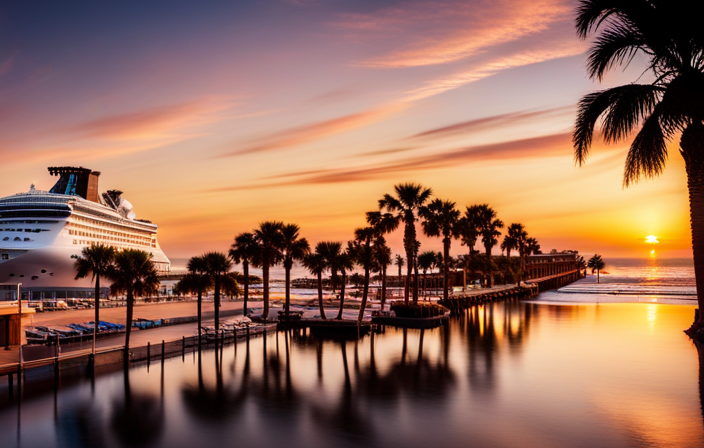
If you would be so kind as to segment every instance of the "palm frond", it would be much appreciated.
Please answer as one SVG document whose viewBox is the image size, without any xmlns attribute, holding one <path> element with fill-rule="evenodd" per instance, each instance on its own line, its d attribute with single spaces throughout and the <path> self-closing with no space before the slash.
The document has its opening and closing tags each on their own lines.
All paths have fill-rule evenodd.
<svg viewBox="0 0 704 448">
<path fill-rule="evenodd" d="M 667 155 L 666 138 L 659 120 L 660 114 L 655 112 L 645 120 L 639 132 L 634 139 L 628 152 L 625 165 L 624 180 L 624 186 L 627 187 L 632 183 L 636 182 L 643 176 L 651 178 L 661 173 L 665 166 Z"/>
<path fill-rule="evenodd" d="M 623 25 L 618 24 L 613 26 L 608 29 L 603 31 L 596 39 L 594 44 L 590 49 L 587 62 L 588 72 L 591 79 L 595 78 L 602 81 L 605 72 L 619 65 L 628 65 L 639 49 L 642 50 L 645 43 L 644 38 L 637 32 Z"/>
</svg>

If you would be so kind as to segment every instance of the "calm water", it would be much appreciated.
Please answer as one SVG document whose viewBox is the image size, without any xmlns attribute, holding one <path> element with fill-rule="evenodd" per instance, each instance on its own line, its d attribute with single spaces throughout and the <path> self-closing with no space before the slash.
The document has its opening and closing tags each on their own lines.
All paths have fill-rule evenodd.
<svg viewBox="0 0 704 448">
<path fill-rule="evenodd" d="M 357 447 L 704 447 L 704 425 L 700 377 L 704 357 L 681 331 L 691 323 L 694 306 L 657 303 L 559 303 L 561 297 L 585 297 L 590 293 L 553 294 L 553 301 L 496 304 L 474 308 L 453 319 L 447 327 L 431 330 L 393 330 L 352 342 L 319 341 L 283 333 L 185 357 L 167 360 L 163 371 L 158 363 L 132 368 L 126 377 L 122 370 L 97 377 L 93 386 L 88 379 L 62 385 L 57 395 L 51 392 L 30 397 L 27 388 L 22 403 L 7 404 L 5 381 L 0 387 L 0 445 L 4 447 L 153 447 L 224 446 Z"/>
</svg>

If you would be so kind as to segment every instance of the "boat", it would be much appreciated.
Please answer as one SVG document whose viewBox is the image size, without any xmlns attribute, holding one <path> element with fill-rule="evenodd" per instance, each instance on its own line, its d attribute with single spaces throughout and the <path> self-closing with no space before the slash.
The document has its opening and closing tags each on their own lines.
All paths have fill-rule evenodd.
<svg viewBox="0 0 704 448">
<path fill-rule="evenodd" d="M 0 283 L 22 283 L 23 299 L 55 301 L 74 297 L 81 298 L 93 298 L 93 281 L 91 277 L 75 280 L 74 257 L 79 256 L 84 248 L 99 243 L 112 246 L 118 250 L 129 249 L 139 249 L 151 253 L 153 262 L 160 273 L 165 274 L 170 271 L 170 261 L 161 249 L 157 241 L 157 225 L 148 220 L 138 219 L 131 203 L 122 197 L 123 192 L 119 190 L 109 190 L 99 195 L 98 184 L 100 172 L 81 167 L 48 167 L 50 174 L 59 178 L 49 191 L 42 191 L 31 185 L 29 191 L 0 198 Z M 16 299 L 9 290 L 0 300 Z"/>
</svg>

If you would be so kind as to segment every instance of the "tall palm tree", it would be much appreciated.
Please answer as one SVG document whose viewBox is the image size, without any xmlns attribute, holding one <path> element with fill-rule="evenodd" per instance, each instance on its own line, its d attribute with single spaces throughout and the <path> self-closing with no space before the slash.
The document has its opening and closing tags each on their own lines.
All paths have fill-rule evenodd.
<svg viewBox="0 0 704 448">
<path fill-rule="evenodd" d="M 114 267 L 113 262 L 116 251 L 114 247 L 101 244 L 92 244 L 91 246 L 82 248 L 81 256 L 75 257 L 74 267 L 76 271 L 76 280 L 92 275 L 92 278 L 95 282 L 94 301 L 95 313 L 93 333 L 92 353 L 95 355 L 96 340 L 99 323 L 100 293 L 100 277 L 104 277 L 108 276 Z"/>
<path fill-rule="evenodd" d="M 498 242 L 498 238 L 501 234 L 500 229 L 504 227 L 504 222 L 496 218 L 496 212 L 487 204 L 482 204 L 478 206 L 478 221 L 480 232 L 479 231 L 486 253 L 487 271 L 487 275 L 489 286 L 493 286 L 492 267 L 491 250 Z"/>
<path fill-rule="evenodd" d="M 206 263 L 203 256 L 195 256 L 190 258 L 187 265 L 188 273 L 179 281 L 178 286 L 180 291 L 186 291 L 197 294 L 197 307 L 198 329 L 198 335 L 201 336 L 202 326 L 202 297 L 204 292 L 210 288 L 212 284 L 212 280 L 206 273 Z"/>
<path fill-rule="evenodd" d="M 468 247 L 468 255 L 464 260 L 463 267 L 464 285 L 466 288 L 466 280 L 467 270 L 471 263 L 474 257 L 475 251 L 474 247 L 480 235 L 479 222 L 479 216 L 480 206 L 478 205 L 467 206 L 463 216 L 458 221 L 456 230 L 457 236 L 460 240 L 461 244 Z"/>
<path fill-rule="evenodd" d="M 277 221 L 266 221 L 259 224 L 259 228 L 255 229 L 254 234 L 259 251 L 258 256 L 253 259 L 253 265 L 262 269 L 263 291 L 263 309 L 262 318 L 266 320 L 268 318 L 269 306 L 269 271 L 270 267 L 279 263 L 282 259 L 282 253 L 281 249 L 282 241 L 282 237 L 281 230 L 283 226 L 283 222 Z"/>
<path fill-rule="evenodd" d="M 680 135 L 680 152 L 685 162 L 689 194 L 693 255 L 699 308 L 704 310 L 704 202 L 704 75 L 704 37 L 702 33 L 698 2 L 654 0 L 627 1 L 607 0 L 581 0 L 576 22 L 578 35 L 585 40 L 591 32 L 598 33 L 588 55 L 588 72 L 591 78 L 601 80 L 607 71 L 617 66 L 627 66 L 636 54 L 644 54 L 648 61 L 647 70 L 653 75 L 651 83 L 640 84 L 632 83 L 588 94 L 580 102 L 573 138 L 576 160 L 580 165 L 585 162 L 592 140 L 596 123 L 601 117 L 602 127 L 601 133 L 608 143 L 627 139 L 637 131 L 626 157 L 624 185 L 628 186 L 643 177 L 654 177 L 663 171 L 667 157 L 667 143 Z M 704 313 L 699 313 L 699 320 L 687 331 L 691 336 L 704 326 Z"/>
<path fill-rule="evenodd" d="M 430 237 L 436 237 L 441 236 L 443 244 L 443 276 L 444 280 L 443 291 L 443 299 L 448 301 L 449 295 L 449 272 L 451 259 L 450 255 L 451 243 L 452 239 L 457 235 L 457 227 L 460 216 L 460 212 L 455 208 L 456 203 L 446 200 L 435 199 L 429 203 L 426 207 L 421 208 L 420 215 L 424 220 L 422 226 L 425 234 Z"/>
<path fill-rule="evenodd" d="M 109 276 L 112 281 L 111 289 L 114 295 L 124 293 L 127 299 L 126 320 L 125 349 L 129 352 L 130 335 L 133 317 L 134 300 L 136 296 L 147 296 L 158 292 L 159 282 L 157 271 L 152 259 L 152 254 L 141 250 L 131 249 L 125 249 L 115 254 L 114 263 L 115 268 L 110 272 Z M 129 359 L 125 357 L 125 363 Z"/>
<path fill-rule="evenodd" d="M 358 318 L 359 323 L 362 321 L 368 298 L 370 273 L 374 263 L 374 258 L 372 245 L 376 237 L 378 239 L 378 234 L 374 228 L 369 227 L 355 229 L 355 238 L 348 246 L 348 252 L 356 264 L 360 265 L 364 270 L 364 277 L 362 301 Z"/>
<path fill-rule="evenodd" d="M 318 300 L 321 319 L 326 319 L 323 300 L 322 283 L 322 275 L 327 268 L 327 261 L 322 253 L 323 249 L 320 241 L 316 246 L 315 251 L 307 255 L 303 260 L 304 265 L 312 274 L 316 275 L 317 279 Z"/>
<path fill-rule="evenodd" d="M 511 269 L 510 251 L 514 249 L 519 250 L 519 256 L 520 254 L 520 248 L 524 245 L 528 235 L 523 225 L 519 223 L 511 223 L 507 229 L 507 234 L 504 238 L 501 247 L 506 250 L 507 261 L 508 261 L 507 265 L 509 272 Z M 521 259 L 521 271 L 523 267 L 522 264 L 522 256 Z"/>
<path fill-rule="evenodd" d="M 385 239 L 380 235 L 374 240 L 374 249 L 373 253 L 374 261 L 374 270 L 379 272 L 381 277 L 381 309 L 383 312 L 386 298 L 386 282 L 388 268 L 392 263 L 391 254 L 392 256 L 391 248 L 386 243 Z"/>
<path fill-rule="evenodd" d="M 341 243 L 336 243 L 340 245 L 340 250 L 333 253 L 331 257 L 327 259 L 327 262 L 330 267 L 331 271 L 338 272 L 341 274 L 340 289 L 340 297 L 339 310 L 336 319 L 341 321 L 344 305 L 346 284 L 347 282 L 347 273 L 353 269 L 353 262 L 347 250 L 341 250 Z"/>
<path fill-rule="evenodd" d="M 398 275 L 399 283 L 402 279 L 402 268 L 403 268 L 405 264 L 405 260 L 402 255 L 398 254 L 397 254 L 394 259 L 394 263 L 398 268 Z"/>
<path fill-rule="evenodd" d="M 435 251 L 424 251 L 418 255 L 418 264 L 419 268 L 423 273 L 423 289 L 424 297 L 427 297 L 427 272 L 435 266 L 437 258 Z"/>
<path fill-rule="evenodd" d="M 595 254 L 592 258 L 590 258 L 588 262 L 587 267 L 592 269 L 592 273 L 593 273 L 595 269 L 597 273 L 597 283 L 601 282 L 600 281 L 599 276 L 600 270 L 601 270 L 605 267 L 605 263 L 600 255 Z"/>
<path fill-rule="evenodd" d="M 409 299 L 411 274 L 415 264 L 414 260 L 417 253 L 416 244 L 417 242 L 415 224 L 417 214 L 419 209 L 424 206 L 432 194 L 432 189 L 423 187 L 422 185 L 413 183 L 403 183 L 394 186 L 395 196 L 386 193 L 379 201 L 379 209 L 390 213 L 395 216 L 399 221 L 404 223 L 404 248 L 406 253 L 407 267 L 407 274 L 404 292 L 404 302 L 408 305 Z M 413 290 L 414 297 L 414 301 L 417 301 L 417 285 Z"/>
<path fill-rule="evenodd" d="M 308 241 L 304 238 L 299 238 L 299 233 L 300 229 L 298 225 L 294 224 L 284 224 L 281 229 L 281 243 L 280 247 L 283 255 L 283 263 L 285 271 L 285 304 L 284 311 L 287 316 L 290 310 L 290 274 L 294 261 L 302 261 L 310 251 L 310 247 Z"/>
<path fill-rule="evenodd" d="M 243 232 L 236 236 L 229 252 L 229 256 L 235 263 L 242 264 L 243 270 L 244 295 L 243 308 L 243 315 L 247 316 L 248 310 L 249 280 L 249 268 L 250 264 L 254 264 L 255 259 L 260 253 L 254 233 L 248 232 Z"/>
<path fill-rule="evenodd" d="M 220 325 L 219 316 L 221 288 L 224 278 L 230 274 L 232 263 L 228 256 L 220 252 L 208 252 L 202 256 L 203 258 L 205 267 L 204 274 L 211 279 L 213 285 L 214 295 L 214 307 L 215 329 L 216 334 L 219 334 Z"/>
<path fill-rule="evenodd" d="M 335 292 L 335 288 L 337 280 L 337 274 L 338 272 L 337 265 L 332 262 L 342 251 L 342 242 L 324 241 L 316 244 L 316 252 L 320 253 L 324 261 L 325 266 L 324 270 L 330 270 L 330 282 L 332 289 L 334 295 Z"/>
</svg>

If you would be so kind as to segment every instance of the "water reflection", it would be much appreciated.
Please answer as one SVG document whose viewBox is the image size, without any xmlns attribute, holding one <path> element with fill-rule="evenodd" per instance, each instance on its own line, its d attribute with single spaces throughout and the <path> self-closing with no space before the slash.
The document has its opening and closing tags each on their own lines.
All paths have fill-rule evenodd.
<svg viewBox="0 0 704 448">
<path fill-rule="evenodd" d="M 87 383 L 59 390 L 58 394 L 23 401 L 21 414 L 16 406 L 0 409 L 0 432 L 11 435 L 23 414 L 17 446 L 67 447 L 112 446 L 168 447 L 208 445 L 236 440 L 238 445 L 307 447 L 326 446 L 468 446 L 639 446 L 639 441 L 657 441 L 658 446 L 699 446 L 704 445 L 704 349 L 696 353 L 678 330 L 691 316 L 691 308 L 656 305 L 563 306 L 510 302 L 472 308 L 454 316 L 449 325 L 431 330 L 386 329 L 354 341 L 324 341 L 299 332 L 283 332 L 197 353 L 190 357 L 167 360 L 164 369 L 140 367 L 96 377 L 94 387 Z M 48 420 L 56 427 L 55 433 L 37 430 Z M 702 416 L 694 423 L 691 415 Z"/>
</svg>

